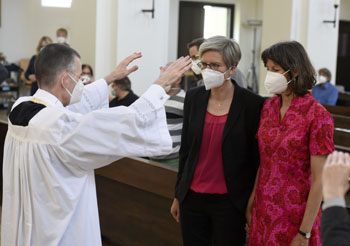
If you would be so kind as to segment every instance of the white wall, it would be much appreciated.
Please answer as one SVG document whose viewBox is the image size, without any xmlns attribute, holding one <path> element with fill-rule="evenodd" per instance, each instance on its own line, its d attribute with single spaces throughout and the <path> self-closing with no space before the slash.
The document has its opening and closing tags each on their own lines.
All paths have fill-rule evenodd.
<svg viewBox="0 0 350 246">
<path fill-rule="evenodd" d="M 110 73 L 115 67 L 117 63 L 117 13 L 118 8 L 116 0 L 98 0 L 96 3 L 96 36 L 93 38 L 96 38 L 96 58 L 95 65 L 96 63 L 95 75 L 95 79 L 99 79 L 104 77 Z"/>
<path fill-rule="evenodd" d="M 339 11 L 339 7 L 337 10 L 338 11 L 337 18 L 337 24 L 335 29 L 332 24 L 323 23 L 323 20 L 334 20 L 334 13 L 333 0 L 309 0 L 309 10 L 310 8 L 309 15 L 308 25 L 307 44 L 306 49 L 313 65 L 315 68 L 317 70 L 323 67 L 328 68 L 332 74 L 332 78 L 331 82 L 334 84 L 335 83 L 336 73 L 337 49 L 338 45 Z"/>
<path fill-rule="evenodd" d="M 139 65 L 139 70 L 130 76 L 133 86 L 133 90 L 138 94 L 142 94 L 157 77 L 159 73 L 159 66 L 163 65 L 177 58 L 178 20 L 179 12 L 179 0 L 169 0 L 155 1 L 155 18 L 151 19 L 151 14 L 142 13 L 140 9 L 150 9 L 152 6 L 152 0 L 118 0 L 117 55 L 117 61 L 119 62 L 126 56 L 135 51 L 141 51 L 144 57 L 134 63 Z M 236 9 L 235 18 L 235 30 L 234 37 L 240 44 L 242 52 L 242 59 L 239 66 L 243 73 L 247 74 L 251 61 L 251 54 L 253 33 L 253 29 L 243 24 L 248 20 L 261 18 L 261 9 L 258 8 L 260 0 L 199 0 L 197 1 L 216 3 L 235 4 Z"/>
<path fill-rule="evenodd" d="M 171 7 L 172 5 L 170 0 L 155 1 L 155 16 L 153 20 L 150 13 L 142 13 L 141 9 L 151 9 L 152 5 L 152 0 L 119 0 L 117 13 L 118 17 L 117 38 L 117 61 L 119 62 L 124 58 L 134 52 L 142 52 L 143 57 L 133 63 L 139 66 L 138 71 L 130 75 L 133 90 L 138 94 L 142 94 L 159 75 L 159 67 L 176 58 L 175 40 L 177 29 L 174 22 L 170 20 L 171 12 L 174 11 Z"/>
<path fill-rule="evenodd" d="M 30 58 L 35 52 L 39 39 L 44 35 L 49 36 L 56 42 L 56 30 L 60 27 L 65 27 L 69 32 L 69 38 L 71 46 L 77 50 L 82 57 L 82 62 L 88 63 L 94 66 L 95 58 L 95 24 L 96 16 L 95 12 L 96 4 L 96 0 L 74 0 L 70 9 L 64 8 L 53 8 L 41 7 L 41 0 L 2 0 L 2 21 L 0 29 L 0 52 L 3 52 L 9 62 L 16 62 L 23 58 Z"/>
</svg>

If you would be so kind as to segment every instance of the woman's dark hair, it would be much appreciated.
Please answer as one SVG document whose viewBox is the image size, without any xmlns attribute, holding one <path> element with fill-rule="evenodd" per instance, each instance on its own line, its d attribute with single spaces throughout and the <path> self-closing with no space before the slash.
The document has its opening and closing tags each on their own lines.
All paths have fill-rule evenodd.
<svg viewBox="0 0 350 246">
<path fill-rule="evenodd" d="M 88 68 L 90 71 L 91 76 L 93 76 L 93 70 L 91 66 L 87 64 L 82 64 L 82 70 L 86 68 Z"/>
<path fill-rule="evenodd" d="M 299 43 L 295 41 L 288 41 L 286 42 L 280 42 L 275 44 L 268 48 L 263 51 L 261 57 L 263 61 L 265 66 L 266 66 L 268 60 L 271 60 L 275 63 L 282 67 L 285 71 L 289 70 L 288 74 L 293 81 L 289 83 L 288 87 L 292 92 L 298 96 L 303 96 L 309 92 L 314 86 L 316 82 L 315 78 L 316 74 L 315 70 L 311 63 L 309 58 L 303 46 Z"/>
</svg>

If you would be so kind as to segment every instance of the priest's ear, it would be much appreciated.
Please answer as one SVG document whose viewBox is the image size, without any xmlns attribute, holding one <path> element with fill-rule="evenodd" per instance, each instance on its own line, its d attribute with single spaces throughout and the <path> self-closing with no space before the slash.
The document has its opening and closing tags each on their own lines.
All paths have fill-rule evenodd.
<svg viewBox="0 0 350 246">
<path fill-rule="evenodd" d="M 69 88 L 70 80 L 68 73 L 69 72 L 63 71 L 59 76 L 58 82 L 60 85 L 61 86 L 65 89 L 68 89 Z"/>
</svg>

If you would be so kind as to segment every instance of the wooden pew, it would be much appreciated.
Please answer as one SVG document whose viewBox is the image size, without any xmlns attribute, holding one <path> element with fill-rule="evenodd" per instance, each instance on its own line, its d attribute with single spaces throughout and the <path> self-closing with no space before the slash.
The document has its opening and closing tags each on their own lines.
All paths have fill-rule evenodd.
<svg viewBox="0 0 350 246">
<path fill-rule="evenodd" d="M 350 107 L 346 106 L 338 106 L 322 105 L 333 115 L 339 115 L 346 116 L 350 116 Z"/>
<path fill-rule="evenodd" d="M 179 224 L 177 224 L 170 214 L 170 209 L 173 199 L 174 189 L 177 173 L 176 169 L 167 167 L 157 163 L 140 158 L 124 158 L 108 166 L 96 170 L 95 172 L 100 221 L 101 231 L 104 241 L 108 245 L 126 245 L 141 246 L 165 245 L 169 246 L 174 245 L 182 245 L 182 241 Z"/>
<path fill-rule="evenodd" d="M 337 150 L 341 151 L 350 152 L 350 107 L 334 106 L 323 105 L 332 115 L 334 120 L 335 131 L 334 129 L 334 142 L 336 149 Z"/>
</svg>

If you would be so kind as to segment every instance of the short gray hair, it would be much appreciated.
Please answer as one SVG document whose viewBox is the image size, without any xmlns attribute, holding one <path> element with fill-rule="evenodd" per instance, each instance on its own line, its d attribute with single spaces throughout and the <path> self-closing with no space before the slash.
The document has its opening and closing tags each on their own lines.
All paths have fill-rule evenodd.
<svg viewBox="0 0 350 246">
<path fill-rule="evenodd" d="M 216 51 L 222 54 L 225 63 L 227 67 L 230 67 L 237 66 L 241 58 L 241 51 L 239 46 L 237 42 L 226 37 L 222 36 L 213 36 L 205 41 L 201 46 L 200 45 L 199 52 L 201 57 L 205 52 L 210 51 Z"/>
<path fill-rule="evenodd" d="M 36 77 L 39 87 L 45 86 L 52 89 L 55 85 L 57 76 L 63 71 L 68 71 L 74 73 L 76 66 L 75 57 L 80 58 L 80 56 L 77 51 L 67 46 L 60 44 L 49 44 L 40 52 L 35 61 L 35 73 Z"/>
</svg>

